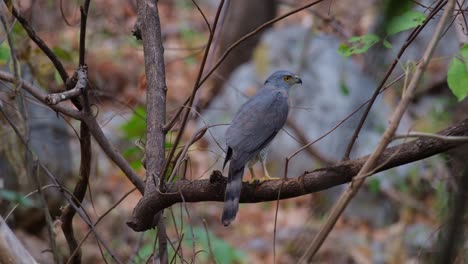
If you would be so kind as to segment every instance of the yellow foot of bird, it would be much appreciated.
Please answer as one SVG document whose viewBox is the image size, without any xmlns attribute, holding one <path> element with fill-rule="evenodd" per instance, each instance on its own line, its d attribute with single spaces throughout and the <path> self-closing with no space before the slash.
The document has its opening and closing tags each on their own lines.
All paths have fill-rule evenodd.
<svg viewBox="0 0 468 264">
<path fill-rule="evenodd" d="M 260 183 L 265 181 L 276 180 L 280 180 L 280 178 L 272 177 L 266 175 L 266 176 L 263 177 L 257 180 L 260 182 Z"/>
<path fill-rule="evenodd" d="M 259 181 L 259 180 L 255 178 L 252 178 L 248 180 L 249 185 L 250 184 L 254 184 L 254 183 Z"/>
</svg>

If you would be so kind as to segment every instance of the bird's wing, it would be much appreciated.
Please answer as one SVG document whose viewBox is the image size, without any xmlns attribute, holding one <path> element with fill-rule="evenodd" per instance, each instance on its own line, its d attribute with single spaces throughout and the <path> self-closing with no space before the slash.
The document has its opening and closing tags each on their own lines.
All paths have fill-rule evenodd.
<svg viewBox="0 0 468 264">
<path fill-rule="evenodd" d="M 263 148 L 270 142 L 285 123 L 288 115 L 288 101 L 286 92 L 276 89 L 263 88 L 262 90 L 246 102 L 240 109 L 234 118 L 226 133 L 227 145 L 233 149 L 235 153 L 255 154 Z"/>
</svg>

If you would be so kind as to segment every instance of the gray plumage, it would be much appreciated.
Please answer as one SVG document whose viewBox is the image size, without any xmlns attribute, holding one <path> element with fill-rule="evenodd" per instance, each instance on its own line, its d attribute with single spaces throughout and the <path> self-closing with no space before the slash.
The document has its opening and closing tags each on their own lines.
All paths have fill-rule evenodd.
<svg viewBox="0 0 468 264">
<path fill-rule="evenodd" d="M 249 161 L 255 160 L 261 158 L 257 156 L 273 139 L 286 122 L 289 108 L 288 103 L 288 92 L 290 87 L 298 83 L 302 83 L 301 79 L 292 73 L 287 71 L 277 71 L 270 76 L 258 93 L 241 106 L 226 132 L 226 140 L 228 148 L 226 157 L 223 168 L 230 159 L 230 162 L 225 197 L 222 221 L 225 226 L 229 225 L 235 218 L 237 214 L 244 170 Z M 262 156 L 265 156 L 266 151 L 262 151 Z"/>
</svg>

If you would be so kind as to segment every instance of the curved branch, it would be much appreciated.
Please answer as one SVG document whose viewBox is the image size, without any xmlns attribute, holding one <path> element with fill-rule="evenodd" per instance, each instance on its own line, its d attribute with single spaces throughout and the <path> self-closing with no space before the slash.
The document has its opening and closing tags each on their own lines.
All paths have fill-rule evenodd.
<svg viewBox="0 0 468 264">
<path fill-rule="evenodd" d="M 255 183 L 251 184 L 243 183 L 240 203 L 253 203 L 277 200 L 280 186 L 281 190 L 280 199 L 292 198 L 320 191 L 349 182 L 359 171 L 367 160 L 368 155 L 360 158 L 343 162 L 330 167 L 318 169 L 311 172 L 305 172 L 302 176 L 287 180 L 267 181 L 259 184 Z M 132 218 L 127 224 L 135 231 L 145 231 L 151 227 L 152 217 L 155 213 L 182 201 L 182 196 L 185 202 L 217 201 L 222 202 L 224 198 L 224 192 L 227 179 L 218 171 L 213 171 L 209 180 L 183 181 L 167 184 L 166 193 L 155 192 L 144 197 L 134 210 Z M 375 173 L 423 159 L 462 145 L 457 142 L 425 137 L 386 149 L 378 160 L 377 164 L 384 164 Z M 468 136 L 468 118 L 437 133 L 444 136 Z"/>
<path fill-rule="evenodd" d="M 5 5 L 10 8 L 13 15 L 20 23 L 27 33 L 31 40 L 33 40 L 36 44 L 46 55 L 54 65 L 62 79 L 65 84 L 69 77 L 69 76 L 63 65 L 55 54 L 47 45 L 37 34 L 36 32 L 29 23 L 19 12 L 13 5 L 12 0 L 4 0 Z"/>
</svg>

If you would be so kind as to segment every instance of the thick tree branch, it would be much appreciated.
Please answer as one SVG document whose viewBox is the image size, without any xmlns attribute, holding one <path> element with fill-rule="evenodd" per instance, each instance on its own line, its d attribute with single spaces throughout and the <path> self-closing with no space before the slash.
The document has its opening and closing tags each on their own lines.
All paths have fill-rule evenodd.
<svg viewBox="0 0 468 264">
<path fill-rule="evenodd" d="M 145 60 L 145 71 L 147 83 L 146 89 L 147 111 L 147 123 L 145 154 L 146 160 L 146 177 L 145 192 L 143 197 L 138 204 L 144 202 L 148 196 L 151 196 L 163 189 L 164 181 L 164 173 L 160 175 L 165 162 L 165 133 L 164 128 L 166 112 L 166 83 L 165 78 L 164 51 L 157 0 L 137 0 L 139 28 L 140 28 Z M 165 224 L 160 212 L 155 212 L 147 218 L 151 220 L 150 226 L 158 225 L 158 234 L 165 234 Z M 165 236 L 159 236 L 159 251 L 160 263 L 168 263 L 167 252 L 167 242 Z"/>
<path fill-rule="evenodd" d="M 147 139 L 145 148 L 147 179 L 144 193 L 157 192 L 160 175 L 158 175 L 163 167 L 165 158 L 165 136 L 163 128 L 165 121 L 166 90 L 164 58 L 164 49 L 162 43 L 161 30 L 157 5 L 157 1 L 153 0 L 140 0 L 138 3 L 138 17 L 140 22 L 140 26 L 145 57 L 145 70 L 147 82 Z"/>
<path fill-rule="evenodd" d="M 334 166 L 315 170 L 311 172 L 305 172 L 301 177 L 280 181 L 267 181 L 260 184 L 254 184 L 243 183 L 240 203 L 253 203 L 277 200 L 279 188 L 282 184 L 280 199 L 284 199 L 296 197 L 311 193 L 318 192 L 339 185 L 350 182 L 359 171 L 367 160 L 368 156 L 343 162 Z M 127 224 L 135 231 L 145 231 L 151 227 L 148 223 L 150 219 L 145 219 L 155 213 L 182 201 L 182 195 L 186 202 L 217 201 L 222 202 L 224 198 L 224 192 L 227 179 L 218 171 L 214 171 L 209 180 L 183 181 L 167 184 L 166 193 L 154 193 L 138 204 L 131 219 Z M 435 138 L 426 137 L 385 149 L 376 164 L 384 164 L 377 172 L 386 170 L 426 158 L 446 151 L 461 145 L 459 142 L 447 141 Z M 468 118 L 463 121 L 441 131 L 437 134 L 447 136 L 468 136 Z M 135 213 L 142 209 L 138 207 L 144 207 L 148 215 L 139 215 Z"/>
</svg>

